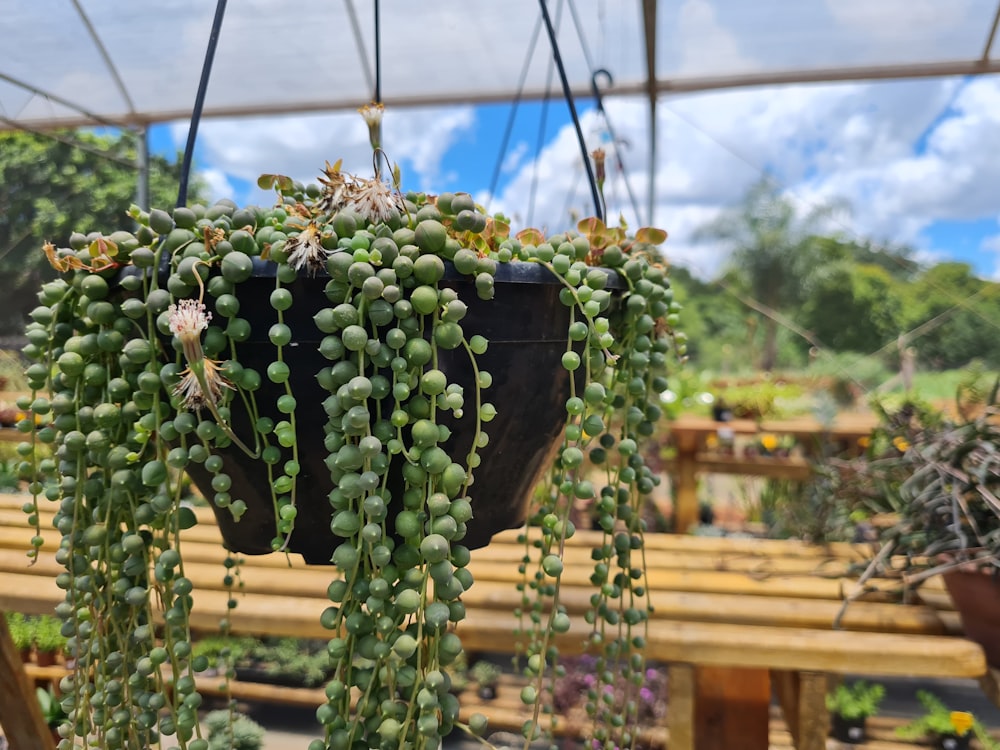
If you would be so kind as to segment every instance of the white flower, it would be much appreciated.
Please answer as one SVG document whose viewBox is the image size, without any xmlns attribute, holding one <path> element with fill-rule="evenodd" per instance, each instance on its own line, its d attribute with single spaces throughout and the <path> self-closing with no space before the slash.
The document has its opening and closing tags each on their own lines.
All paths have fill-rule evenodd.
<svg viewBox="0 0 1000 750">
<path fill-rule="evenodd" d="M 378 149 L 381 145 L 381 127 L 384 111 L 384 105 L 381 103 L 372 103 L 359 108 L 358 111 L 364 119 L 369 129 L 369 133 L 370 143 L 373 149 Z"/>
<path fill-rule="evenodd" d="M 194 340 L 200 340 L 200 334 L 207 328 L 211 315 L 200 300 L 184 299 L 175 304 L 171 304 L 168 309 L 170 331 L 184 343 Z"/>
</svg>

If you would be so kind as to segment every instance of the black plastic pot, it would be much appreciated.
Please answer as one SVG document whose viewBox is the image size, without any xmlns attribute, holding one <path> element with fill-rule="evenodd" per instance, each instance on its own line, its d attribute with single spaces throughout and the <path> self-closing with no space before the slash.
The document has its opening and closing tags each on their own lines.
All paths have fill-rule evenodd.
<svg viewBox="0 0 1000 750">
<path fill-rule="evenodd" d="M 499 264 L 493 301 L 480 301 L 472 280 L 456 274 L 450 264 L 442 285 L 452 287 L 469 307 L 462 324 L 467 336 L 478 333 L 489 339 L 489 350 L 478 359 L 480 367 L 493 375 L 493 385 L 484 392 L 484 400 L 494 404 L 499 414 L 485 426 L 490 438 L 470 491 L 474 513 L 461 543 L 473 549 L 485 546 L 496 532 L 521 525 L 525 521 L 530 492 L 545 468 L 564 426 L 566 401 L 570 393 L 570 376 L 561 364 L 570 312 L 559 300 L 560 283 L 548 270 L 531 263 Z M 293 332 L 293 343 L 284 356 L 292 371 L 290 382 L 299 406 L 296 413 L 300 472 L 297 490 L 297 520 L 288 547 L 311 563 L 327 564 L 340 540 L 330 531 L 331 511 L 327 496 L 333 487 L 325 462 L 324 431 L 327 416 L 321 404 L 329 394 L 316 382 L 316 372 L 331 364 L 317 350 L 324 335 L 313 324 L 313 315 L 329 304 L 323 290 L 329 278 L 301 276 L 289 288 L 295 302 L 283 317 Z M 232 551 L 248 554 L 269 554 L 275 533 L 275 521 L 266 465 L 233 447 L 217 450 L 232 481 L 231 498 L 243 500 L 249 509 L 237 523 L 227 509 L 214 509 L 225 542 Z M 274 265 L 255 261 L 254 276 L 240 285 L 241 316 L 250 320 L 253 337 L 237 346 L 238 361 L 263 373 L 275 354 L 266 332 L 277 319 L 267 300 L 274 283 Z M 467 353 L 461 348 L 440 353 L 439 367 L 451 381 L 463 386 L 466 396 L 466 416 L 461 420 L 445 420 L 453 435 L 443 447 L 454 455 L 466 455 L 474 436 L 474 375 Z M 264 414 L 276 420 L 288 418 L 274 409 L 274 402 L 285 390 L 265 379 L 256 399 Z M 396 505 L 402 496 L 401 457 L 390 466 L 389 490 Z M 193 482 L 210 498 L 212 476 L 196 463 L 188 468 Z M 236 434 L 250 438 L 251 422 L 234 402 L 232 424 Z"/>
<path fill-rule="evenodd" d="M 938 735 L 935 739 L 934 746 L 939 750 L 968 750 L 973 735 L 971 731 L 963 735 L 948 734 Z"/>
<path fill-rule="evenodd" d="M 831 736 L 842 742 L 852 744 L 859 744 L 865 742 L 866 737 L 865 726 L 865 717 L 848 719 L 838 713 L 831 716 Z"/>
</svg>

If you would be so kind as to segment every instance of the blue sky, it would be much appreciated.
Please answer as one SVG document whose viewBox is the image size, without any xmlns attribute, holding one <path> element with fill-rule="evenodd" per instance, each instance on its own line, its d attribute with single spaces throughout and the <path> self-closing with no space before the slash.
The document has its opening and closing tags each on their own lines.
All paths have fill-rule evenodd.
<svg viewBox="0 0 1000 750">
<path fill-rule="evenodd" d="M 668 230 L 667 256 L 704 276 L 712 276 L 724 261 L 727 248 L 693 241 L 696 229 L 739 201 L 747 188 L 767 172 L 805 212 L 832 202 L 844 202 L 852 208 L 830 225 L 831 232 L 913 247 L 921 259 L 966 261 L 983 277 L 1000 278 L 1000 202 L 995 186 L 1000 182 L 1000 81 L 989 77 L 744 89 L 663 99 L 659 105 L 654 224 Z M 389 156 L 403 167 L 404 187 L 434 192 L 464 190 L 523 224 L 557 229 L 571 224 L 571 214 L 590 214 L 592 209 L 577 142 L 564 103 L 556 96 L 547 107 L 539 102 L 521 103 L 494 195 L 488 193 L 511 104 L 387 110 L 384 123 L 384 143 Z M 356 112 L 202 122 L 195 166 L 208 180 L 216 197 L 232 197 L 241 203 L 268 200 L 253 184 L 261 172 L 280 172 L 305 181 L 314 179 L 325 161 L 344 157 L 346 169 L 363 173 L 371 171 L 366 129 Z M 609 121 L 623 143 L 621 153 L 645 223 L 648 184 L 647 107 L 641 100 L 607 99 Z M 624 181 L 609 159 L 609 216 L 623 212 L 630 226 L 636 225 Z M 589 149 L 608 142 L 608 133 L 591 100 L 577 103 Z M 186 122 L 153 128 L 153 150 L 171 154 L 185 143 Z M 543 114 L 547 118 L 540 144 L 539 130 Z"/>
</svg>

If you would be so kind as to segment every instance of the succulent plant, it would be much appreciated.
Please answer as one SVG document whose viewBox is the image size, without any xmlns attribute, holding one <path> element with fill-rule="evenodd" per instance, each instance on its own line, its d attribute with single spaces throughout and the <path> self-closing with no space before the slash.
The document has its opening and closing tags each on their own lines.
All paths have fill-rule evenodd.
<svg viewBox="0 0 1000 750">
<path fill-rule="evenodd" d="M 37 503 L 55 502 L 65 600 L 58 608 L 77 668 L 64 684 L 72 734 L 106 748 L 151 747 L 169 733 L 184 750 L 208 750 L 196 717 L 201 701 L 193 679 L 210 661 L 193 649 L 189 621 L 193 584 L 183 573 L 183 531 L 197 521 L 181 500 L 185 472 L 198 475 L 223 524 L 237 527 L 248 506 L 234 484 L 230 452 L 264 472 L 275 526 L 266 550 L 293 550 L 305 453 L 322 452 L 329 481 L 326 512 L 332 530 L 330 604 L 322 616 L 334 671 L 317 714 L 325 736 L 309 747 L 435 747 L 460 721 L 447 670 L 463 652 L 452 626 L 463 618 L 462 592 L 471 585 L 470 549 L 462 543 L 475 510 L 477 468 L 489 459 L 490 428 L 499 407 L 487 400 L 494 375 L 480 365 L 490 341 L 464 321 L 469 305 L 443 279 L 467 278 L 480 302 L 493 299 L 497 268 L 517 265 L 546 268 L 570 317 L 560 364 L 570 374 L 564 433 L 534 520 L 541 528 L 539 573 L 525 589 L 545 599 L 559 589 L 562 542 L 574 532 L 568 514 L 574 499 L 591 499 L 606 540 L 595 553 L 595 636 L 609 647 L 599 673 L 613 673 L 617 662 L 640 675 L 644 664 L 638 629 L 648 616 L 641 570 L 642 505 L 659 479 L 644 463 L 638 442 L 654 433 L 670 355 L 686 351 L 664 265 L 655 246 L 666 238 L 660 230 L 613 228 L 585 219 L 576 231 L 547 236 L 535 229 L 513 234 L 505 216 L 487 216 L 468 194 L 402 194 L 395 183 L 349 175 L 328 163 L 317 185 L 304 186 L 279 175 L 265 175 L 259 184 L 276 190 L 276 205 L 245 209 L 225 200 L 213 205 L 132 211 L 136 232 L 74 234 L 68 248 L 44 248 L 61 277 L 44 285 L 27 331 L 28 385 L 21 468 L 33 497 L 25 509 L 37 519 Z M 318 411 L 293 386 L 301 357 L 288 312 L 302 303 L 300 279 L 325 278 L 324 297 L 308 325 L 322 364 L 304 374 L 323 389 L 323 436 L 303 445 L 301 424 Z M 539 679 L 555 665 L 547 635 L 570 627 L 564 607 L 533 604 L 540 615 L 530 631 L 529 671 Z M 251 367 L 241 346 L 254 332 L 250 308 L 267 310 L 265 364 Z M 451 380 L 438 361 L 451 352 L 466 359 L 476 376 L 466 388 Z M 274 279 L 264 302 L 244 296 L 245 283 L 263 266 Z M 457 420 L 471 425 L 471 447 L 456 450 L 447 440 Z M 532 685 L 521 696 L 532 704 L 541 692 Z M 594 717 L 611 743 L 600 707 Z M 465 728 L 483 731 L 481 716 Z"/>
</svg>

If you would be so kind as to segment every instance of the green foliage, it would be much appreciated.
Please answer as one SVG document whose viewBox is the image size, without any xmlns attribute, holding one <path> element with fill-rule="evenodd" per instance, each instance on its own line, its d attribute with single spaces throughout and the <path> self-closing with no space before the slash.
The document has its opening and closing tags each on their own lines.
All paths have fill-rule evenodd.
<svg viewBox="0 0 1000 750">
<path fill-rule="evenodd" d="M 806 371 L 808 376 L 822 382 L 839 405 L 844 406 L 854 405 L 860 395 L 870 392 L 889 379 L 891 374 L 883 360 L 877 357 L 863 355 L 853 352 L 839 352 L 823 351 L 810 363 Z"/>
<path fill-rule="evenodd" d="M 30 649 L 33 643 L 33 635 L 31 625 L 26 616 L 18 612 L 6 612 L 5 616 L 7 627 L 10 633 L 12 641 L 18 650 L 26 650 Z"/>
<path fill-rule="evenodd" d="M 204 722 L 208 731 L 208 750 L 258 750 L 263 744 L 265 729 L 246 715 L 223 709 L 208 712 L 204 718 Z"/>
<path fill-rule="evenodd" d="M 47 726 L 53 728 L 57 727 L 66 719 L 67 715 L 62 706 L 60 700 L 52 688 L 47 689 L 40 687 L 36 687 L 36 694 L 42 714 Z"/>
<path fill-rule="evenodd" d="M 925 710 L 924 714 L 911 722 L 896 729 L 896 735 L 901 739 L 911 741 L 929 737 L 959 734 L 956 730 L 956 722 L 960 723 L 969 719 L 965 712 L 956 712 L 949 708 L 936 696 L 928 691 L 918 690 L 916 694 L 918 700 Z M 1000 744 L 992 738 L 978 719 L 972 717 L 971 728 L 965 731 L 971 731 L 985 750 L 1000 750 Z"/>
<path fill-rule="evenodd" d="M 741 204 L 699 230 L 695 237 L 717 243 L 730 254 L 728 264 L 716 278 L 706 281 L 695 278 L 683 268 L 672 269 L 677 295 L 690 313 L 691 360 L 699 366 L 721 370 L 742 370 L 751 361 L 765 370 L 794 367 L 808 355 L 856 352 L 879 357 L 885 366 L 896 369 L 900 344 L 915 347 L 920 368 L 942 369 L 961 367 L 979 356 L 991 367 L 1000 366 L 1000 353 L 992 343 L 1000 323 L 1000 284 L 977 278 L 968 264 L 950 262 L 920 267 L 909 248 L 817 233 L 825 210 L 804 213 L 766 178 L 751 188 Z"/>
<path fill-rule="evenodd" d="M 852 262 L 841 262 L 815 271 L 809 294 L 795 317 L 797 323 L 812 332 L 823 345 L 836 351 L 875 352 L 894 339 L 903 328 L 904 308 L 902 289 L 903 283 L 895 279 L 882 267 L 858 265 Z"/>
<path fill-rule="evenodd" d="M 783 195 L 772 181 L 766 177 L 751 187 L 740 206 L 730 210 L 698 231 L 697 239 L 721 241 L 732 249 L 723 286 L 741 295 L 759 321 L 765 333 L 760 362 L 761 370 L 770 371 L 777 365 L 779 316 L 793 311 L 801 305 L 808 284 L 804 282 L 817 266 L 819 248 L 814 239 L 814 230 L 826 209 L 802 216 L 791 199 Z"/>
<path fill-rule="evenodd" d="M 210 666 L 219 665 L 222 660 L 234 661 L 240 659 L 261 642 L 257 639 L 252 637 L 229 637 L 220 635 L 200 638 L 192 645 L 192 656 L 206 658 Z"/>
<path fill-rule="evenodd" d="M 837 714 L 848 720 L 866 718 L 877 714 L 885 693 L 885 685 L 859 680 L 852 683 L 841 683 L 830 693 L 826 697 L 826 707 L 832 713 Z"/>
<path fill-rule="evenodd" d="M 331 671 L 331 660 L 326 650 L 326 642 L 285 637 L 284 638 L 250 639 L 240 639 L 236 644 L 233 651 L 236 668 L 252 667 L 264 670 L 270 678 L 285 681 L 293 681 L 308 687 L 319 685 L 327 679 Z"/>
<path fill-rule="evenodd" d="M 19 131 L 0 132 L 0 295 L 4 300 L 0 321 L 0 333 L 19 333 L 28 313 L 37 302 L 35 294 L 40 283 L 55 276 L 39 249 L 45 241 L 65 246 L 73 230 L 87 232 L 97 229 L 107 233 L 136 226 L 126 213 L 136 197 L 138 171 L 124 164 L 46 137 Z M 60 131 L 54 135 L 80 143 L 89 149 L 110 154 L 126 163 L 135 163 L 138 139 L 132 131 L 101 134 L 85 131 Z M 179 164 L 152 154 L 149 159 L 150 198 L 154 205 L 173 205 L 176 201 L 180 172 Z M 194 201 L 204 190 L 202 182 L 195 180 L 190 195 Z"/>
<path fill-rule="evenodd" d="M 42 615 L 31 619 L 31 625 L 36 648 L 42 652 L 57 652 L 63 649 L 66 643 L 66 639 L 61 633 L 62 623 L 58 618 L 47 615 Z"/>
<path fill-rule="evenodd" d="M 475 663 L 471 669 L 471 677 L 482 687 L 491 687 L 496 685 L 501 674 L 499 666 L 489 661 L 481 660 Z"/>
</svg>

